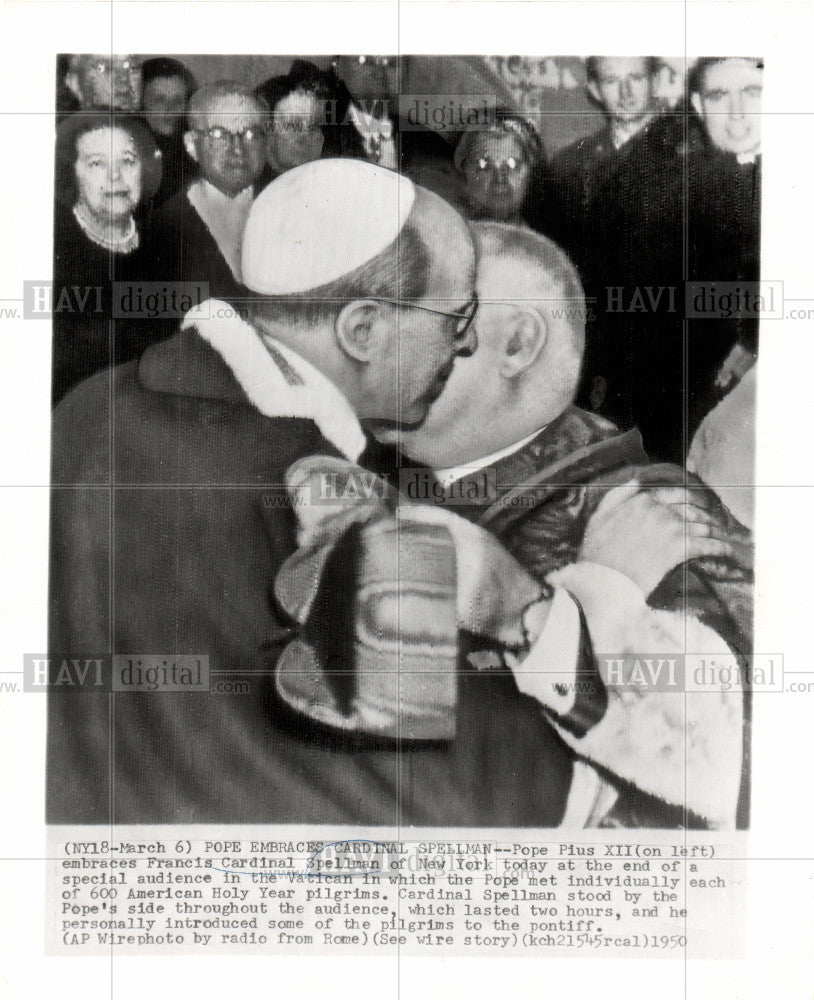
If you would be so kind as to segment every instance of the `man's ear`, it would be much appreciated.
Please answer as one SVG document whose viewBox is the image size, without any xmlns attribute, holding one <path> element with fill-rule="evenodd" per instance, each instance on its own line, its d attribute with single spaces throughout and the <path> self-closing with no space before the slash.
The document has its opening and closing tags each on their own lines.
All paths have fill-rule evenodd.
<svg viewBox="0 0 814 1000">
<path fill-rule="evenodd" d="M 189 156 L 196 162 L 198 162 L 197 143 L 196 141 L 197 137 L 196 131 L 189 130 L 184 133 L 184 142 L 185 148 Z"/>
<path fill-rule="evenodd" d="M 82 99 L 82 95 L 79 78 L 79 73 L 75 70 L 70 70 L 66 75 L 64 79 L 65 85 L 68 89 L 81 103 Z"/>
<path fill-rule="evenodd" d="M 536 307 L 524 304 L 515 306 L 505 328 L 504 348 L 500 363 L 500 373 L 507 378 L 515 378 L 528 369 L 537 359 L 546 342 L 548 335 L 548 324 L 545 318 Z"/>
<path fill-rule="evenodd" d="M 691 103 L 694 109 L 700 118 L 703 118 L 703 102 L 699 93 L 693 92 L 690 96 Z"/>
<path fill-rule="evenodd" d="M 380 312 L 377 302 L 369 300 L 354 300 L 343 307 L 335 322 L 335 333 L 338 344 L 346 355 L 357 362 L 368 363 L 377 352 L 377 322 Z"/>
</svg>

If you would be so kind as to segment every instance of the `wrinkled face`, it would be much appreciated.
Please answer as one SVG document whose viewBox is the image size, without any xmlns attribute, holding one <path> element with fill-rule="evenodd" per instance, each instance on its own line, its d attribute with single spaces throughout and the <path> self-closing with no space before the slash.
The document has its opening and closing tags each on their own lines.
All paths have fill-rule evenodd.
<svg viewBox="0 0 814 1000">
<path fill-rule="evenodd" d="M 728 59 L 709 66 L 706 70 L 701 95 L 693 95 L 693 104 L 703 119 L 711 141 L 718 148 L 735 154 L 759 152 L 761 147 L 761 109 L 763 72 L 753 60 L 739 59 Z"/>
<path fill-rule="evenodd" d="M 78 85 L 81 103 L 84 108 L 95 107 L 111 108 L 124 111 L 138 111 L 141 100 L 141 63 L 132 56 L 115 56 L 93 55 L 84 57 L 78 73 Z"/>
<path fill-rule="evenodd" d="M 102 223 L 123 221 L 130 217 L 141 196 L 142 164 L 135 144 L 128 132 L 118 128 L 102 128 L 83 134 L 77 141 L 77 157 L 75 169 L 80 202 Z"/>
<path fill-rule="evenodd" d="M 527 193 L 530 177 L 530 167 L 525 159 L 521 143 L 512 133 L 485 132 L 478 135 L 474 142 L 464 167 L 468 195 L 470 202 L 480 213 L 498 221 L 508 219 L 520 211 Z"/>
<path fill-rule="evenodd" d="M 381 315 L 388 328 L 375 374 L 381 396 L 378 418 L 415 426 L 425 419 L 431 405 L 441 394 L 451 374 L 457 355 L 470 353 L 476 346 L 473 324 L 464 334 L 460 334 L 461 320 L 405 305 L 381 304 Z M 448 313 L 462 312 L 474 298 L 475 253 L 468 231 L 461 217 L 439 198 L 423 193 L 435 208 L 435 213 L 422 232 L 430 253 L 429 277 L 426 293 L 414 304 Z"/>
<path fill-rule="evenodd" d="M 143 111 L 149 126 L 155 133 L 169 137 L 180 132 L 183 128 L 186 103 L 186 87 L 183 79 L 177 75 L 169 77 L 158 77 L 151 80 L 144 86 L 143 103 Z"/>
<path fill-rule="evenodd" d="M 274 110 L 269 136 L 268 151 L 269 164 L 276 170 L 282 172 L 320 158 L 324 142 L 322 127 L 324 116 L 324 104 L 314 94 L 303 91 L 295 91 L 280 100 Z"/>
<path fill-rule="evenodd" d="M 189 152 L 199 164 L 203 177 L 225 194 L 233 197 L 249 186 L 260 176 L 265 160 L 267 135 L 262 111 L 255 101 L 242 95 L 236 94 L 217 98 L 211 102 L 192 132 L 187 133 Z"/>
<path fill-rule="evenodd" d="M 603 107 L 611 119 L 621 124 L 635 122 L 650 114 L 653 95 L 653 79 L 649 72 L 647 58 L 601 58 L 598 63 L 598 79 L 590 81 L 589 90 L 592 95 Z"/>
</svg>

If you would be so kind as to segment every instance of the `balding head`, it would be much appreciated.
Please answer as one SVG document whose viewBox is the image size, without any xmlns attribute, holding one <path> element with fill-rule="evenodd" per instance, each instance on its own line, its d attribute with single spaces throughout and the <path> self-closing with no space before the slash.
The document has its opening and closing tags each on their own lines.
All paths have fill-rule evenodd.
<svg viewBox="0 0 814 1000">
<path fill-rule="evenodd" d="M 472 357 L 458 359 L 446 387 L 420 428 L 400 435 L 401 447 L 408 456 L 433 468 L 446 468 L 472 462 L 508 447 L 554 420 L 572 403 L 576 393 L 585 341 L 585 302 L 581 282 L 573 265 L 554 243 L 526 229 L 495 223 L 473 223 L 471 227 L 478 257 L 477 289 L 481 305 L 476 320 L 478 348 Z"/>
</svg>

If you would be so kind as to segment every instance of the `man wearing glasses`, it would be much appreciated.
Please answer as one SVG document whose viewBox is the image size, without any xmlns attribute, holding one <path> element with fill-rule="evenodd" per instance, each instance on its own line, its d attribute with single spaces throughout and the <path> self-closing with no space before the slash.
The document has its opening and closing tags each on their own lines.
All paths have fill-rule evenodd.
<svg viewBox="0 0 814 1000">
<path fill-rule="evenodd" d="M 247 320 L 221 302 L 209 301 L 188 314 L 179 334 L 152 346 L 140 360 L 82 384 L 55 411 L 49 648 L 60 658 L 94 650 L 143 661 L 144 651 L 173 663 L 182 653 L 208 663 L 213 686 L 197 690 L 117 690 L 113 714 L 106 692 L 49 701 L 49 822 L 303 822 L 390 825 L 556 825 L 561 821 L 567 777 L 561 748 L 542 724 L 540 705 L 522 696 L 507 673 L 494 682 L 471 667 L 458 674 L 459 634 L 466 632 L 535 652 L 557 618 L 554 600 L 505 553 L 493 537 L 446 512 L 415 506 L 395 511 L 359 463 L 367 442 L 361 421 L 419 424 L 442 389 L 457 357 L 475 350 L 475 251 L 466 223 L 444 200 L 393 172 L 359 160 L 327 159 L 300 166 L 273 180 L 251 207 L 242 244 L 243 279 L 251 294 Z M 289 492 L 302 475 L 327 463 L 328 475 L 299 501 Z M 341 501 L 373 484 L 370 508 L 350 510 L 330 493 L 342 478 Z M 575 671 L 581 657 L 579 625 L 563 671 Z M 326 548 L 308 542 L 312 532 L 337 539 Z M 561 595 L 559 616 L 577 614 Z M 538 656 L 530 670 L 545 670 Z"/>
<path fill-rule="evenodd" d="M 244 226 L 255 195 L 254 184 L 262 172 L 266 151 L 268 111 L 264 101 L 253 94 L 250 88 L 236 82 L 222 81 L 199 88 L 193 95 L 188 108 L 189 129 L 183 138 L 187 152 L 197 164 L 201 175 L 158 210 L 154 216 L 155 270 L 152 278 L 157 281 L 207 282 L 212 297 L 230 300 L 242 296 L 240 246 Z"/>
<path fill-rule="evenodd" d="M 134 55 L 74 54 L 70 58 L 68 71 L 65 77 L 65 85 L 78 102 L 80 111 L 95 108 L 129 112 L 137 112 L 140 106 L 142 90 L 142 64 L 140 58 Z"/>
</svg>

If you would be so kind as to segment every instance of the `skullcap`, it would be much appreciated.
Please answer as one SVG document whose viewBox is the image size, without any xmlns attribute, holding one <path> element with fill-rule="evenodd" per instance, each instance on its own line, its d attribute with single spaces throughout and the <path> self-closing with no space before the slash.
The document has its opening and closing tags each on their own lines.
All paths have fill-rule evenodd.
<svg viewBox="0 0 814 1000">
<path fill-rule="evenodd" d="M 311 290 L 335 280 L 374 258 L 394 241 L 403 228 L 413 206 L 416 190 L 412 182 L 399 174 L 361 160 L 329 158 L 308 163 L 287 171 L 271 182 L 253 203 L 244 232 L 242 248 L 242 275 L 244 284 L 252 291 L 266 295 L 293 295 Z"/>
</svg>

